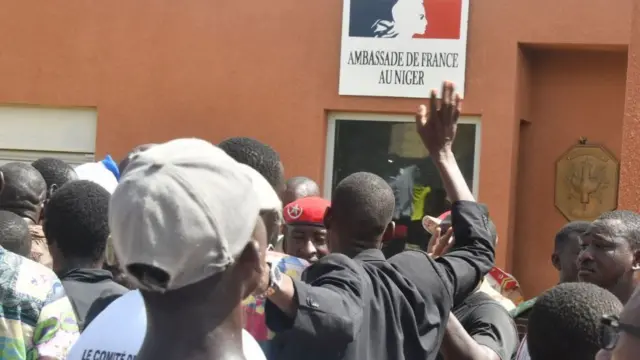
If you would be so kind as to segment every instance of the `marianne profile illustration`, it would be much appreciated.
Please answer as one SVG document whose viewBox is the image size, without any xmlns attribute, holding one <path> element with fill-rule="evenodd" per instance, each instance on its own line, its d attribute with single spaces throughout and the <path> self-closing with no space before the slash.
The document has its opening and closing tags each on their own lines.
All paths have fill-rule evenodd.
<svg viewBox="0 0 640 360">
<path fill-rule="evenodd" d="M 414 35 L 421 35 L 425 33 L 428 25 L 426 10 L 423 0 L 351 0 L 349 36 L 354 37 L 386 38 L 409 39 L 414 37 Z"/>
</svg>

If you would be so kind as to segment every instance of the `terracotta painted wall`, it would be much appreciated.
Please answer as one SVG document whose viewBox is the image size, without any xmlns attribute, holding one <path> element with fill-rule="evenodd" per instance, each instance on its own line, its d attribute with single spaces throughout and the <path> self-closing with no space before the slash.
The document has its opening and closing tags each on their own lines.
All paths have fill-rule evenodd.
<svg viewBox="0 0 640 360">
<path fill-rule="evenodd" d="M 327 110 L 403 113 L 411 112 L 420 104 L 418 100 L 340 97 L 337 93 L 342 0 L 311 1 L 281 0 L 276 7 L 271 2 L 251 1 L 187 1 L 153 0 L 88 2 L 79 0 L 51 1 L 24 0 L 18 1 L 0 0 L 0 103 L 19 103 L 70 106 L 97 106 L 99 113 L 97 144 L 100 155 L 109 152 L 119 157 L 136 144 L 182 136 L 199 136 L 214 141 L 233 135 L 249 135 L 270 143 L 281 153 L 289 174 L 305 174 L 321 181 L 323 171 Z M 622 46 L 628 44 L 629 3 L 611 5 L 611 0 L 564 0 L 472 0 L 470 13 L 467 80 L 466 113 L 483 115 L 480 181 L 480 198 L 489 204 L 501 237 L 497 259 L 500 265 L 507 265 L 512 249 L 507 239 L 513 238 L 518 145 L 517 132 L 520 109 L 517 105 L 518 43 L 554 44 L 561 46 L 595 44 Z"/>
<path fill-rule="evenodd" d="M 624 105 L 627 53 L 607 53 L 583 51 L 539 51 L 531 52 L 528 58 L 531 67 L 530 110 L 529 123 L 523 125 L 520 134 L 520 152 L 513 261 L 513 273 L 526 286 L 527 295 L 532 296 L 553 285 L 557 280 L 557 274 L 550 261 L 555 233 L 568 221 L 554 206 L 555 163 L 560 156 L 578 141 L 581 136 L 585 136 L 593 143 L 602 144 L 619 159 L 621 148 L 621 133 Z"/>
</svg>

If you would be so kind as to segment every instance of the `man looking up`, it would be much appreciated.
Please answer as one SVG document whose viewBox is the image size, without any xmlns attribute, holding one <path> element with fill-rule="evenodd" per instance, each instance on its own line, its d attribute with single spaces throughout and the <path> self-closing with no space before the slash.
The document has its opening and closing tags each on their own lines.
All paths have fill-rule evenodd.
<svg viewBox="0 0 640 360">
<path fill-rule="evenodd" d="M 451 252 L 435 260 L 423 252 L 407 251 L 393 257 L 387 262 L 379 249 L 384 234 L 393 230 L 392 217 L 395 205 L 394 192 L 383 179 L 371 173 L 354 173 L 340 182 L 333 193 L 331 203 L 324 220 L 328 233 L 330 254 L 308 267 L 301 282 L 276 272 L 269 272 L 269 285 L 264 293 L 267 298 L 266 313 L 268 326 L 278 334 L 274 340 L 275 358 L 284 360 L 295 359 L 366 359 L 370 360 L 435 359 L 454 298 L 463 298 L 470 294 L 493 264 L 494 255 L 487 226 L 488 219 L 485 211 L 475 203 L 451 151 L 460 105 L 459 97 L 454 96 L 452 83 L 444 83 L 441 102 L 433 93 L 427 122 L 426 108 L 422 107 L 416 123 L 430 153 L 438 163 L 443 181 L 453 202 L 452 214 L 457 244 Z M 421 129 L 428 125 L 427 134 Z"/>
<path fill-rule="evenodd" d="M 286 206 L 292 202 L 302 198 L 309 197 L 320 197 L 321 195 L 319 187 L 316 182 L 309 178 L 301 176 L 291 178 L 285 182 L 285 190 L 283 194 L 283 205 Z"/>
<path fill-rule="evenodd" d="M 260 213 L 261 209 L 281 209 L 281 203 L 271 186 L 252 169 L 235 161 L 218 148 L 205 141 L 196 139 L 179 139 L 155 146 L 135 156 L 130 163 L 111 199 L 109 210 L 109 221 L 116 255 L 125 271 L 140 289 L 147 311 L 147 333 L 136 360 L 159 359 L 168 360 L 181 359 L 264 359 L 264 354 L 248 354 L 243 351 L 243 342 L 256 340 L 243 334 L 243 314 L 241 301 L 252 293 L 261 280 L 267 243 L 266 229 Z"/>
<path fill-rule="evenodd" d="M 285 222 L 284 247 L 285 253 L 312 262 L 316 261 L 329 253 L 327 238 L 327 232 L 323 221 L 325 213 L 330 206 L 330 201 L 318 197 L 307 197 L 292 202 L 284 208 L 283 213 Z"/>
<path fill-rule="evenodd" d="M 640 268 L 640 215 L 632 211 L 626 210 L 617 210 L 604 213 L 590 225 L 581 237 L 581 251 L 578 257 L 578 277 L 580 281 L 592 283 L 602 287 L 608 290 L 618 297 L 623 304 L 630 298 L 636 287 L 634 276 L 636 271 Z"/>
</svg>

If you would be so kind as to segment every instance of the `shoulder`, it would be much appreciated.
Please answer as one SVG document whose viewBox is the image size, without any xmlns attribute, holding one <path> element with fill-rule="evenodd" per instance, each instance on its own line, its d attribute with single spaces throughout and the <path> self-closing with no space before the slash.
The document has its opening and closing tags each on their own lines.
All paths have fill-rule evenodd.
<svg viewBox="0 0 640 360">
<path fill-rule="evenodd" d="M 456 312 L 460 309 L 467 309 L 467 314 L 473 318 L 481 318 L 485 320 L 494 320 L 503 318 L 508 320 L 511 324 L 511 317 L 508 311 L 497 301 L 490 296 L 481 292 L 477 291 L 465 299 L 462 304 L 455 309 L 456 316 L 460 316 Z"/>
<path fill-rule="evenodd" d="M 530 310 L 531 310 L 536 301 L 537 297 L 532 299 L 528 300 L 520 304 L 514 309 L 510 312 L 511 316 L 515 318 L 518 317 L 525 315 Z"/>
<path fill-rule="evenodd" d="M 311 281 L 317 278 L 333 273 L 332 276 L 344 277 L 346 274 L 352 278 L 357 277 L 361 278 L 366 277 L 366 272 L 363 267 L 362 264 L 354 260 L 343 254 L 332 253 L 322 258 L 315 263 L 309 266 L 305 271 L 303 278 L 306 282 Z"/>
<path fill-rule="evenodd" d="M 4 250 L 0 252 L 0 286 L 5 288 L 10 287 L 17 295 L 29 297 L 39 302 L 50 302 L 65 297 L 64 289 L 61 282 L 52 270 L 36 262 Z"/>
</svg>

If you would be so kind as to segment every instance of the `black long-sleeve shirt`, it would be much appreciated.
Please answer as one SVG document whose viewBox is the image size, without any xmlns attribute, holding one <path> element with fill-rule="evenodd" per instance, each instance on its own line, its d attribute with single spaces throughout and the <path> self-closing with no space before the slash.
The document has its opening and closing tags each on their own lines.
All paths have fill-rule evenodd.
<svg viewBox="0 0 640 360">
<path fill-rule="evenodd" d="M 286 360 L 340 359 L 371 360 L 434 359 L 441 344 L 449 313 L 455 301 L 463 299 L 473 291 L 481 279 L 493 267 L 494 253 L 486 211 L 475 202 L 455 202 L 452 209 L 452 219 L 456 240 L 456 246 L 446 255 L 434 260 L 422 251 L 407 251 L 386 260 L 380 250 L 367 250 L 351 259 L 341 254 L 330 254 L 303 272 L 302 281 L 293 280 L 298 308 L 293 320 L 268 301 L 265 309 L 267 326 L 277 334 L 272 343 L 271 359 Z"/>
</svg>

